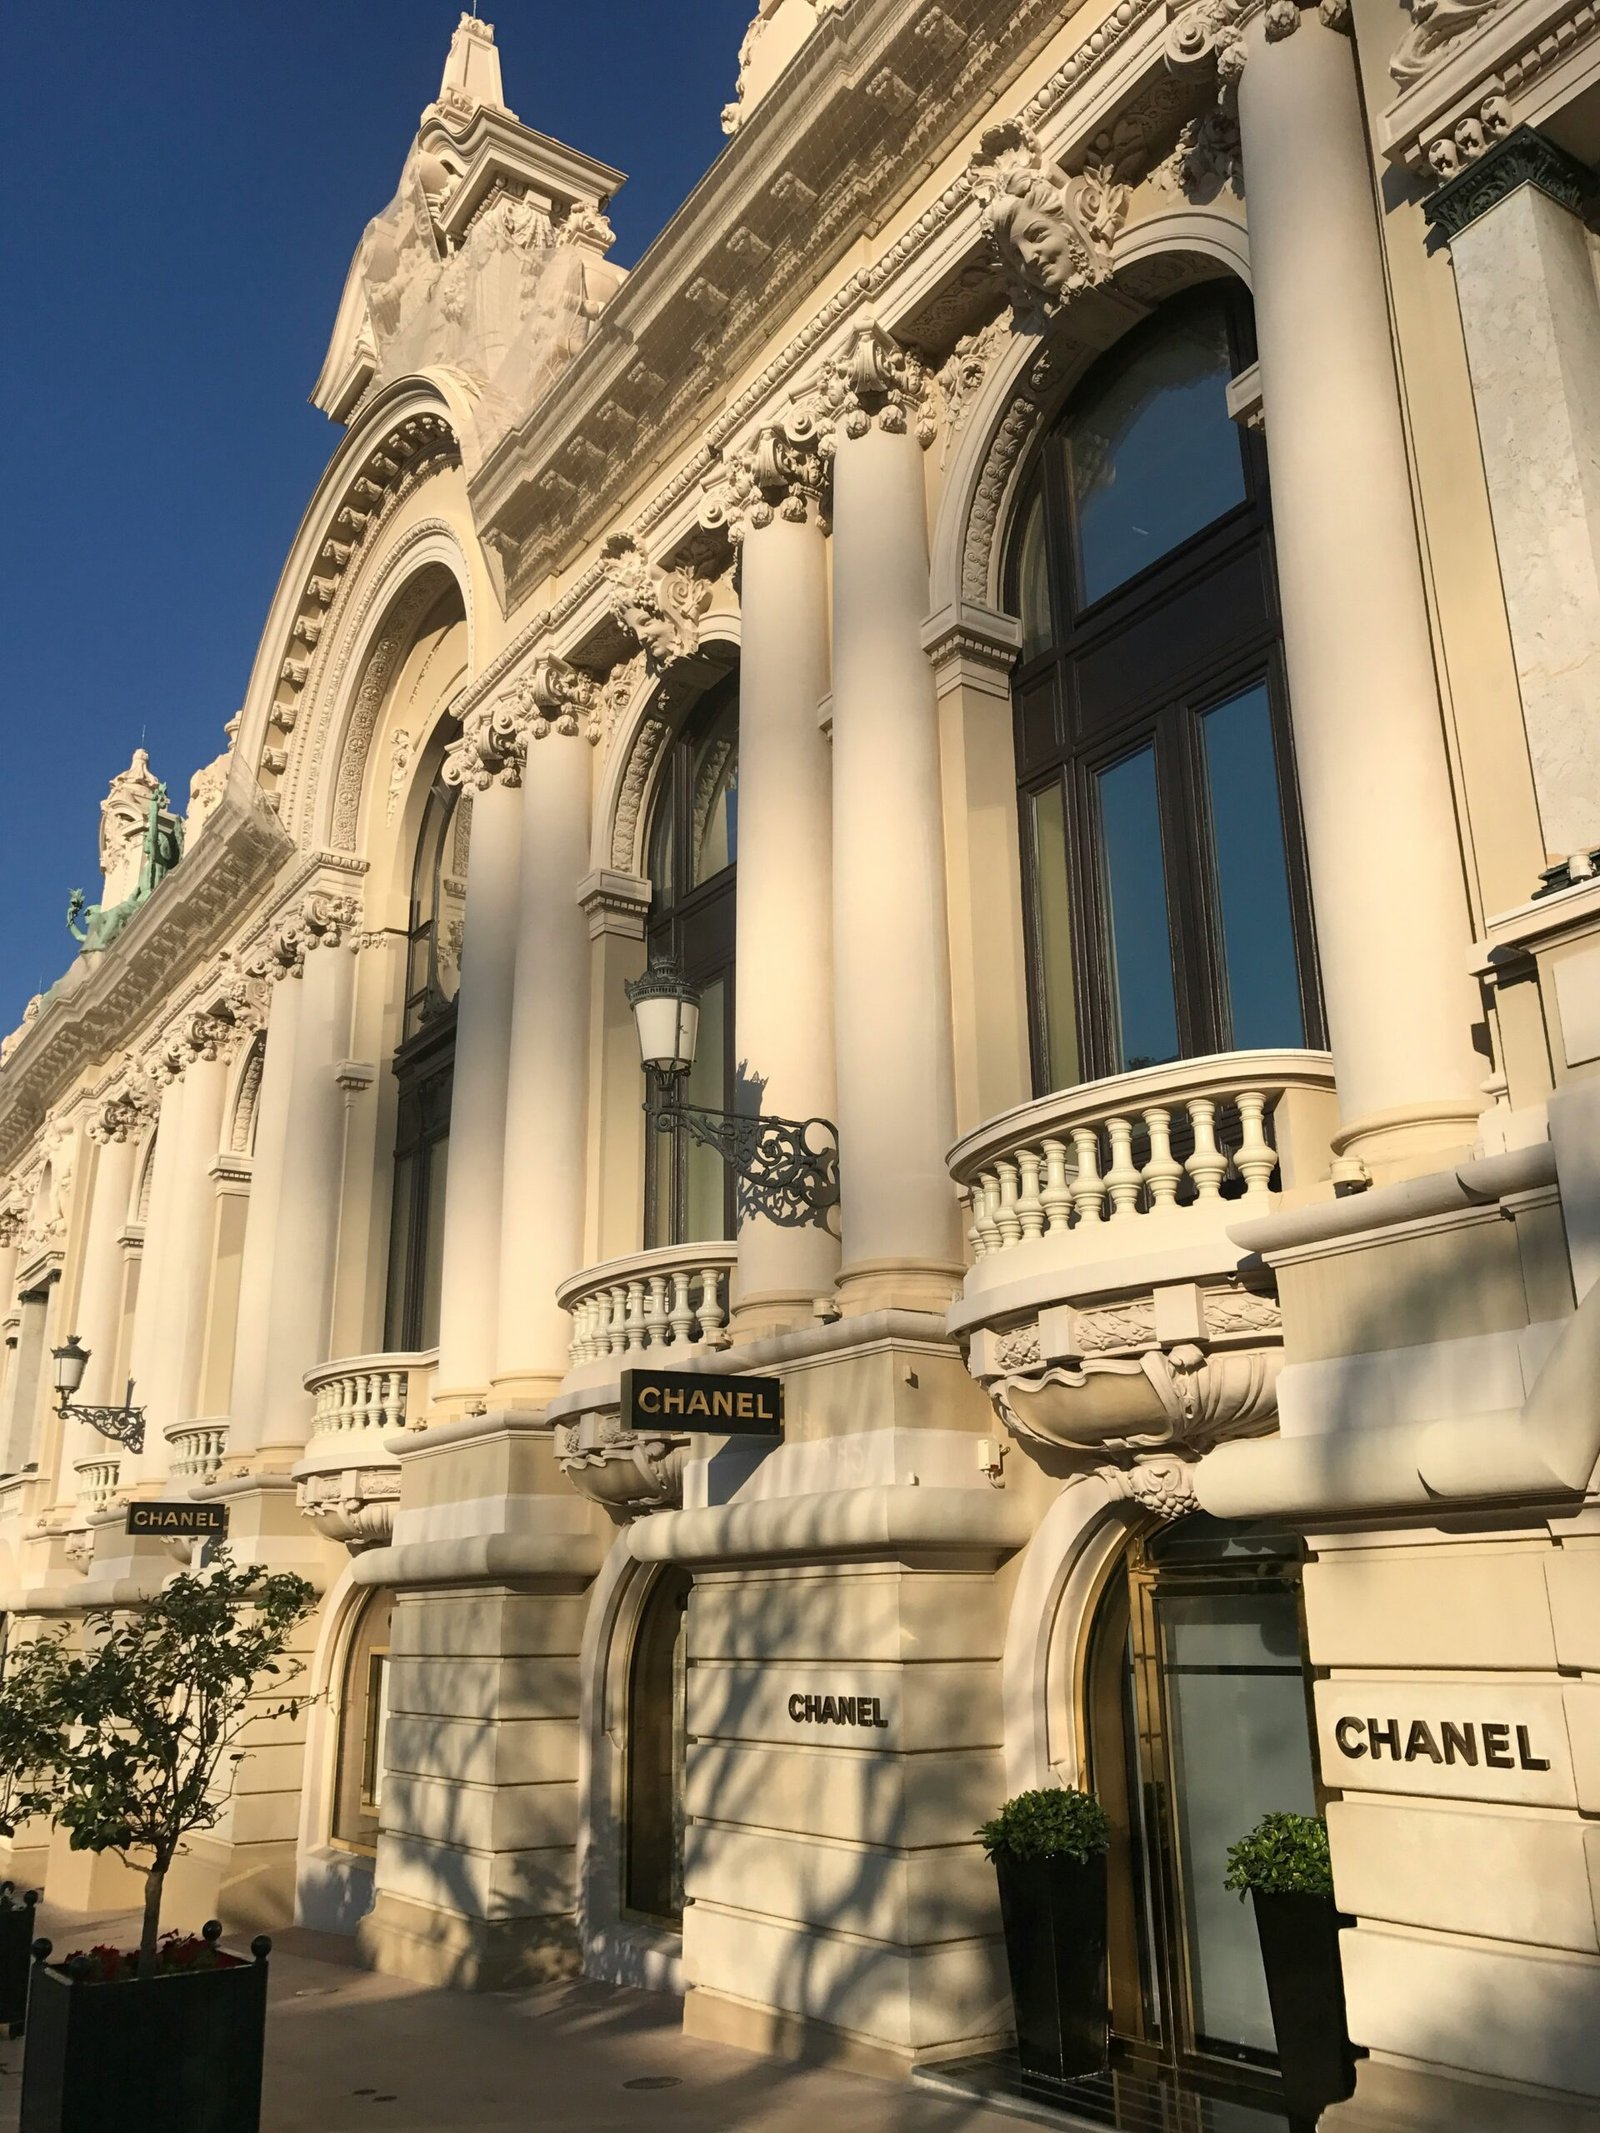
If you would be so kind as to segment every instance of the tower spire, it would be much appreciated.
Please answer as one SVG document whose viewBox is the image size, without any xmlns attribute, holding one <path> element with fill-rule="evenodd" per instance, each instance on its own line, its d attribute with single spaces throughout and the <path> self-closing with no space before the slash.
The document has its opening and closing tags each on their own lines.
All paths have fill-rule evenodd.
<svg viewBox="0 0 1600 2133">
<path fill-rule="evenodd" d="M 452 37 L 438 100 L 443 109 L 466 113 L 484 104 L 505 110 L 500 58 L 495 42 L 493 25 L 470 13 L 463 12 Z"/>
</svg>

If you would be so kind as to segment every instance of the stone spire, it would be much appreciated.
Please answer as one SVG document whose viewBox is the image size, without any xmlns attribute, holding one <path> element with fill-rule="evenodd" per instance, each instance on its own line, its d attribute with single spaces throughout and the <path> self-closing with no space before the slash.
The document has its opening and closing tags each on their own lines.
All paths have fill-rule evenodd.
<svg viewBox="0 0 1600 2133">
<path fill-rule="evenodd" d="M 446 113 L 468 116 L 482 104 L 505 110 L 500 58 L 494 39 L 493 25 L 469 13 L 462 13 L 452 39 L 437 103 Z"/>
</svg>

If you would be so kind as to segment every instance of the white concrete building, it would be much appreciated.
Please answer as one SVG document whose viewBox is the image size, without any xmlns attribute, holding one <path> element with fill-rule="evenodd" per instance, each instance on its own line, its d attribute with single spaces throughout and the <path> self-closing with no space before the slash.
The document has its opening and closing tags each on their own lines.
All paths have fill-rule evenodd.
<svg viewBox="0 0 1600 2133">
<path fill-rule="evenodd" d="M 688 2029 L 776 2053 L 821 2049 L 889 2074 L 985 2054 L 1010 2024 L 992 1878 L 972 1831 L 1012 1790 L 1090 1783 L 1113 1815 L 1112 2024 L 1127 2077 L 1270 2112 L 1273 2043 L 1248 1914 L 1220 1889 L 1224 1850 L 1265 1808 L 1328 1806 L 1359 2086 L 1325 2126 L 1562 2133 L 1600 2121 L 1600 299 L 1589 213 L 1600 149 L 1600 26 L 1570 0 L 1082 0 L 762 0 L 717 166 L 629 276 L 606 261 L 615 172 L 512 115 L 490 26 L 464 16 L 389 205 L 360 239 L 314 399 L 343 430 L 281 575 L 245 703 L 179 822 L 138 756 L 104 812 L 105 895 L 77 960 L 0 1050 L 0 1603 L 14 1628 L 150 1593 L 183 1547 L 127 1537 L 127 1504 L 189 1496 L 226 1504 L 236 1552 L 316 1579 L 310 1716 L 248 1764 L 228 1822 L 185 1862 L 193 1903 L 350 1933 L 376 1966 L 469 1989 L 574 1969 L 682 1993 Z M 772 1220 L 717 1153 L 646 1099 L 625 985 L 662 953 L 701 989 L 694 1104 L 837 1125 L 837 1214 Z M 781 1445 L 622 1428 L 619 1376 L 632 1366 L 781 1378 Z M 55 1411 L 49 1352 L 75 1333 L 91 1353 L 80 1404 L 138 1391 L 142 1449 Z M 119 1874 L 30 1829 L 13 1859 L 63 1903 L 113 1900 Z"/>
</svg>

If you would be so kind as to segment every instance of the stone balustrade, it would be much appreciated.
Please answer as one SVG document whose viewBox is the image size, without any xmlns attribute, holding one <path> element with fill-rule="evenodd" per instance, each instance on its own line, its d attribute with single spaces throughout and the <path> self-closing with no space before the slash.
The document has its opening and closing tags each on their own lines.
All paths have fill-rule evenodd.
<svg viewBox="0 0 1600 2133">
<path fill-rule="evenodd" d="M 574 1321 L 569 1356 L 574 1368 L 609 1360 L 623 1366 L 650 1356 L 662 1366 L 674 1359 L 727 1345 L 730 1282 L 737 1251 L 733 1242 L 711 1242 L 661 1248 L 604 1263 L 570 1279 L 558 1292 L 558 1301 Z"/>
<path fill-rule="evenodd" d="M 306 1374 L 305 1385 L 316 1401 L 312 1440 L 318 1451 L 330 1448 L 318 1440 L 347 1439 L 352 1448 L 363 1439 L 380 1448 L 384 1433 L 419 1426 L 426 1410 L 429 1386 L 437 1357 L 437 1349 L 424 1352 L 379 1354 L 331 1361 Z"/>
<path fill-rule="evenodd" d="M 74 1463 L 74 1470 L 78 1476 L 77 1501 L 80 1512 L 86 1516 L 93 1516 L 108 1509 L 118 1486 L 121 1462 L 119 1458 L 96 1455 Z"/>
<path fill-rule="evenodd" d="M 172 1481 L 193 1484 L 209 1483 L 217 1478 L 225 1452 L 229 1426 L 227 1418 L 205 1419 L 167 1425 L 163 1433 L 171 1449 L 169 1472 Z"/>
<path fill-rule="evenodd" d="M 1254 1051 L 1181 1061 L 1080 1086 L 1004 1115 L 957 1144 L 948 1161 L 966 1215 L 972 1263 L 1026 1249 L 1039 1240 L 1071 1240 L 1086 1258 L 1137 1243 L 1129 1228 L 1140 1218 L 1235 1216 L 1239 1201 L 1265 1207 L 1293 1168 L 1304 1178 L 1325 1173 L 1333 1110 L 1332 1065 L 1325 1053 Z"/>
</svg>

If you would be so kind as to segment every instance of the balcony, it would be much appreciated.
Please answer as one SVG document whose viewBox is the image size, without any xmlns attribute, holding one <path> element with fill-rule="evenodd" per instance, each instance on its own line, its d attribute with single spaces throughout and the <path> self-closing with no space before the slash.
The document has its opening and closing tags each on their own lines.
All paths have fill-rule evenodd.
<svg viewBox="0 0 1600 2133">
<path fill-rule="evenodd" d="M 1081 1086 L 995 1118 L 955 1147 L 948 1162 L 968 1223 L 969 1270 L 948 1323 L 968 1344 L 968 1365 L 1019 1437 L 1103 1459 L 1149 1486 L 1151 1449 L 1196 1451 L 1228 1434 L 1271 1424 L 1282 1341 L 1277 1304 L 1269 1286 L 1241 1273 L 1242 1254 L 1226 1232 L 1247 1214 L 1270 1211 L 1282 1194 L 1326 1179 L 1337 1110 L 1329 1055 L 1302 1051 L 1250 1051 L 1182 1061 Z M 1169 1496 L 1178 1483 L 1168 1471 L 1160 1481 Z"/>
<path fill-rule="evenodd" d="M 557 1301 L 574 1321 L 569 1353 L 572 1367 L 562 1389 L 615 1379 L 621 1369 L 650 1361 L 657 1367 L 674 1367 L 685 1358 L 727 1345 L 730 1286 L 737 1248 L 730 1240 L 664 1247 L 603 1263 L 571 1278 L 558 1292 Z"/>
<path fill-rule="evenodd" d="M 76 1500 L 80 1514 L 86 1518 L 94 1518 L 109 1511 L 118 1486 L 121 1460 L 117 1457 L 102 1457 L 98 1455 L 74 1462 L 74 1470 L 78 1477 Z"/>
<path fill-rule="evenodd" d="M 314 1426 L 303 1456 L 293 1469 L 299 1508 L 323 1534 L 355 1551 L 389 1542 L 399 1490 L 399 1461 L 384 1441 L 387 1434 L 422 1426 L 430 1398 L 438 1350 L 424 1352 L 377 1354 L 331 1361 L 308 1373 L 304 1381 L 315 1402 Z"/>
<path fill-rule="evenodd" d="M 163 1433 L 169 1446 L 169 1476 L 173 1482 L 193 1486 L 213 1482 L 219 1474 L 225 1451 L 229 1424 L 226 1418 L 201 1420 L 167 1425 Z"/>
</svg>

